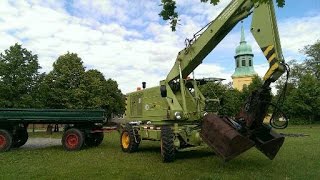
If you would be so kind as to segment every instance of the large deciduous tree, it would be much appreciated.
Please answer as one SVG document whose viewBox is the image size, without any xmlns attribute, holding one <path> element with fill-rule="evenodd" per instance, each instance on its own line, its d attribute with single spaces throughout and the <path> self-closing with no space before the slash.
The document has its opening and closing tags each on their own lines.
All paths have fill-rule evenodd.
<svg viewBox="0 0 320 180">
<path fill-rule="evenodd" d="M 119 91 L 117 82 L 111 79 L 106 80 L 102 73 L 97 70 L 88 70 L 84 75 L 80 88 L 85 92 L 85 107 L 88 108 L 102 108 L 107 110 L 106 112 L 107 117 L 110 118 L 112 114 L 117 115 L 121 115 L 124 111 L 124 97 L 120 90 Z"/>
<path fill-rule="evenodd" d="M 44 76 L 39 73 L 40 67 L 38 61 L 38 57 L 31 52 L 24 48 L 20 44 L 16 44 L 10 47 L 2 53 L 0 55 L 0 107 L 12 107 L 16 108 L 29 107 L 37 107 L 41 106 L 37 97 L 38 90 L 38 86 L 40 79 Z"/>
<path fill-rule="evenodd" d="M 44 102 L 47 108 L 82 109 L 102 108 L 106 110 L 107 117 L 110 118 L 112 114 L 119 115 L 124 112 L 124 96 L 118 88 L 117 82 L 111 79 L 106 80 L 102 73 L 97 70 L 91 70 L 85 71 L 85 68 L 81 59 L 76 53 L 68 53 L 59 57 L 53 65 L 53 69 L 44 79 L 43 83 L 41 84 L 42 96 L 45 102 Z"/>
<path fill-rule="evenodd" d="M 41 86 L 41 89 L 43 93 L 43 99 L 46 101 L 44 102 L 47 108 L 65 108 L 69 109 L 76 108 L 85 108 L 84 100 L 85 96 L 85 92 L 81 89 L 80 90 L 80 85 L 85 73 L 85 69 L 83 63 L 81 59 L 76 53 L 69 53 L 62 55 L 54 62 L 53 66 L 53 70 L 45 77 L 43 82 Z"/>
<path fill-rule="evenodd" d="M 289 62 L 291 69 L 290 77 L 287 84 L 287 97 L 284 103 L 283 109 L 292 120 L 298 119 L 303 123 L 317 121 L 319 121 L 320 115 L 320 81 L 319 76 L 320 68 L 320 41 L 318 40 L 315 44 L 311 45 L 305 46 L 302 51 L 307 57 L 301 64 L 296 61 Z M 277 84 L 278 94 L 283 87 L 286 81 L 283 77 Z"/>
<path fill-rule="evenodd" d="M 306 56 L 307 54 L 307 58 L 305 61 L 305 68 L 313 75 L 319 80 L 320 80 L 320 40 L 318 40 L 315 44 L 306 46 L 304 48 L 302 51 Z"/>
</svg>

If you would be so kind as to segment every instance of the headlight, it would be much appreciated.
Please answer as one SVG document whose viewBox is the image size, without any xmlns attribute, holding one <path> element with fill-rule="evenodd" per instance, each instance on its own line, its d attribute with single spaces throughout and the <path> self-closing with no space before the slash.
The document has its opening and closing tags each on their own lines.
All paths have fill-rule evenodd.
<svg viewBox="0 0 320 180">
<path fill-rule="evenodd" d="M 175 114 L 174 114 L 176 119 L 179 120 L 181 119 L 181 112 L 175 112 Z"/>
</svg>

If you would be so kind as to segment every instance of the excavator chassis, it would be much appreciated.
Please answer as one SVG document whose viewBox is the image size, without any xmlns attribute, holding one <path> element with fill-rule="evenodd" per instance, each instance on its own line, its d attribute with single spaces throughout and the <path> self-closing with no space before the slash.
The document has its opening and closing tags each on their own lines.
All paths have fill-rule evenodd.
<svg viewBox="0 0 320 180">
<path fill-rule="evenodd" d="M 133 140 L 129 142 L 135 147 L 134 151 L 138 150 L 138 146 L 142 140 L 160 141 L 162 152 L 164 148 L 163 141 L 166 140 L 166 146 L 172 148 L 173 154 L 170 154 L 169 159 L 163 155 L 163 162 L 169 162 L 173 161 L 175 153 L 181 151 L 195 150 L 206 146 L 207 145 L 212 148 L 216 155 L 226 162 L 236 157 L 255 146 L 260 151 L 270 159 L 274 158 L 278 152 L 284 141 L 284 137 L 274 131 L 268 126 L 262 124 L 258 129 L 250 130 L 246 130 L 244 126 L 227 117 L 221 117 L 214 114 L 210 113 L 205 115 L 201 123 L 184 123 L 148 124 L 147 123 L 137 124 L 133 122 L 129 123 L 122 127 L 124 131 L 131 132 Z M 129 150 L 125 150 L 125 152 L 131 152 L 130 148 Z M 122 134 L 120 140 L 122 142 Z"/>
</svg>

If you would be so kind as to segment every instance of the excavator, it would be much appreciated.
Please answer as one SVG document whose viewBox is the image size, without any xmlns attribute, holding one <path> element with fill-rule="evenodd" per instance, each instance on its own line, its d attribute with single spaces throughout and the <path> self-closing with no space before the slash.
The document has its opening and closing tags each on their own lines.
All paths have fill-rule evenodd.
<svg viewBox="0 0 320 180">
<path fill-rule="evenodd" d="M 225 161 L 231 160 L 254 146 L 270 159 L 274 159 L 284 142 L 285 137 L 278 133 L 269 125 L 263 123 L 272 99 L 270 85 L 278 79 L 288 70 L 282 54 L 273 1 L 267 0 L 262 3 L 257 3 L 252 0 L 232 0 L 228 6 L 211 22 L 195 34 L 190 40 L 186 40 L 186 47 L 179 52 L 172 68 L 165 79 L 159 82 L 159 86 L 146 88 L 146 83 L 142 83 L 143 89 L 126 94 L 126 109 L 120 137 L 120 142 L 122 150 L 129 153 L 137 151 L 142 140 L 160 141 L 162 162 L 173 162 L 177 152 L 196 149 L 205 146 L 211 147 L 215 153 Z M 207 82 L 217 81 L 214 79 L 204 79 L 188 78 L 204 59 L 222 40 L 234 27 L 238 23 L 250 15 L 252 15 L 251 32 L 261 49 L 269 64 L 269 68 L 263 78 L 263 85 L 251 93 L 238 114 L 234 118 L 223 116 L 211 111 L 207 107 L 210 102 L 217 102 L 219 99 L 208 99 L 199 91 L 199 86 Z"/>
</svg>

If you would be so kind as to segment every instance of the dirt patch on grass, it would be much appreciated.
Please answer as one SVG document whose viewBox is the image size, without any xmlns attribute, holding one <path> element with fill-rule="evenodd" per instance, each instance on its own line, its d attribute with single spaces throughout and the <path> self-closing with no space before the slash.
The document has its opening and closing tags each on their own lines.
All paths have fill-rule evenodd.
<svg viewBox="0 0 320 180">
<path fill-rule="evenodd" d="M 29 138 L 26 144 L 21 147 L 21 148 L 26 149 L 35 149 L 48 147 L 53 146 L 61 145 L 61 139 L 51 138 Z"/>
</svg>

